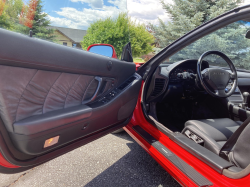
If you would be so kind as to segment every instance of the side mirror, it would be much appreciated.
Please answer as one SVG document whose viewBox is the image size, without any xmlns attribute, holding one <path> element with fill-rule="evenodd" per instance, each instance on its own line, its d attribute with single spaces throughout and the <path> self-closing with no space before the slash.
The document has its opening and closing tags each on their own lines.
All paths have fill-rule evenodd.
<svg viewBox="0 0 250 187">
<path fill-rule="evenodd" d="M 245 38 L 250 39 L 250 30 L 248 30 L 245 36 Z"/>
<path fill-rule="evenodd" d="M 114 58 L 118 58 L 117 57 L 115 50 L 113 46 L 108 44 L 92 44 L 94 45 L 90 45 L 87 50 L 87 51 L 101 55 Z"/>
</svg>

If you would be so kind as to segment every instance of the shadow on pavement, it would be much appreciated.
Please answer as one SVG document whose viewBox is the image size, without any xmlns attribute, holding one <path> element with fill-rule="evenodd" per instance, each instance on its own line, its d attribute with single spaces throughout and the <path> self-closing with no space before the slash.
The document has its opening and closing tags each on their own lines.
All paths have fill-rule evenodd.
<svg viewBox="0 0 250 187">
<path fill-rule="evenodd" d="M 130 135 L 129 137 L 129 134 L 125 131 L 122 132 L 114 134 L 111 135 L 113 135 L 120 138 L 130 141 L 132 141 L 136 143 Z"/>
<path fill-rule="evenodd" d="M 117 134 L 113 134 L 116 136 L 134 142 L 132 143 L 127 143 L 127 145 L 131 151 L 125 155 L 115 163 L 96 177 L 91 181 L 85 185 L 86 187 L 101 186 L 143 186 L 147 187 L 148 186 L 152 187 L 156 186 L 165 187 L 175 187 L 180 186 L 158 163 L 125 132 Z"/>
</svg>

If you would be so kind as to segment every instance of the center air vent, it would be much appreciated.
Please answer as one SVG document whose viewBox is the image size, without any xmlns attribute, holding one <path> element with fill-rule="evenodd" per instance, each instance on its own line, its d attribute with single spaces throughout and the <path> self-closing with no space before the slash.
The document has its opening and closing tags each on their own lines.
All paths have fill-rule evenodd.
<svg viewBox="0 0 250 187">
<path fill-rule="evenodd" d="M 163 91 L 165 83 L 165 79 L 156 78 L 155 81 L 155 86 L 153 91 L 151 95 L 152 96 L 157 96 L 158 95 Z"/>
</svg>

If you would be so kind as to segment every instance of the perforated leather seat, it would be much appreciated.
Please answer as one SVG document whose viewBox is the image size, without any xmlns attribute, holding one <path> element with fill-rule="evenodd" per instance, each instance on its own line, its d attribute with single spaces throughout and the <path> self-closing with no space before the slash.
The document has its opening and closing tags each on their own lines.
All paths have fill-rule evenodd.
<svg viewBox="0 0 250 187">
<path fill-rule="evenodd" d="M 243 122 L 237 122 L 227 118 L 221 118 L 219 119 L 212 119 L 194 120 L 190 120 L 185 123 L 185 127 L 182 132 L 183 134 L 187 130 L 189 130 L 197 135 L 204 140 L 204 147 L 217 154 L 219 154 L 220 151 L 222 147 L 230 137 L 238 128 L 242 123 Z"/>
</svg>

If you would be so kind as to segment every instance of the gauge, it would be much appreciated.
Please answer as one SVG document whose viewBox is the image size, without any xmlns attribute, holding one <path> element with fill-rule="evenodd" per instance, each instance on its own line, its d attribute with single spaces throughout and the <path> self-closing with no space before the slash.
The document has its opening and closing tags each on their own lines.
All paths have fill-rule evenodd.
<svg viewBox="0 0 250 187">
<path fill-rule="evenodd" d="M 181 68 L 177 68 L 174 72 L 174 73 L 177 78 L 177 74 L 179 73 L 183 73 L 183 70 Z"/>
<path fill-rule="evenodd" d="M 178 73 L 182 73 L 184 71 L 182 69 L 178 68 L 175 70 L 174 71 L 171 76 L 171 79 L 174 80 L 178 79 L 177 75 Z"/>
<path fill-rule="evenodd" d="M 195 72 L 191 69 L 187 69 L 187 72 L 189 73 L 193 73 Z"/>
</svg>

